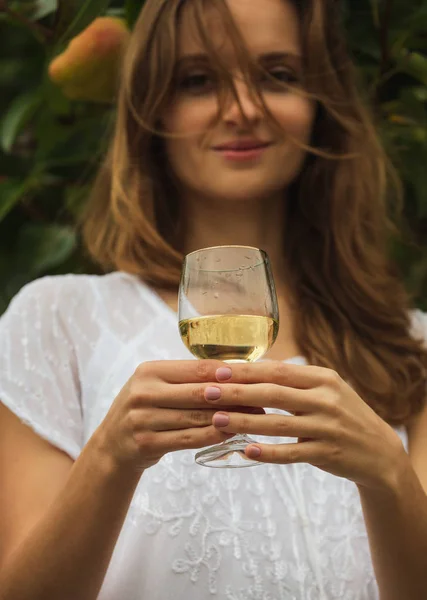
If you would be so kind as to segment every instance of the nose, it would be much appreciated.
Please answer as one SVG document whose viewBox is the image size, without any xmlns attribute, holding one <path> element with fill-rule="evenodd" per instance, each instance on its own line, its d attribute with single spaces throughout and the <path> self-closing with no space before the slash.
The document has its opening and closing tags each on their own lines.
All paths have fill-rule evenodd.
<svg viewBox="0 0 427 600">
<path fill-rule="evenodd" d="M 261 109 L 255 101 L 256 95 L 248 86 L 244 81 L 238 80 L 240 81 L 234 81 L 234 86 L 242 108 L 240 106 L 231 90 L 228 95 L 224 113 L 224 120 L 227 124 L 240 125 L 243 123 L 250 123 L 252 126 L 260 120 L 262 113 Z"/>
</svg>

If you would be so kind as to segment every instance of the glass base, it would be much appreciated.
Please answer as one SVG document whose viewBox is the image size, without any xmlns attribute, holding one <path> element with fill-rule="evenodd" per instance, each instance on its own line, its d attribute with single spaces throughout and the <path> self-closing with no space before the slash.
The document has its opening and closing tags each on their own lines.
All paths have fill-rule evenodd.
<svg viewBox="0 0 427 600">
<path fill-rule="evenodd" d="M 261 465 L 266 464 L 250 458 L 245 455 L 244 451 L 246 447 L 255 442 L 248 436 L 239 434 L 222 443 L 198 452 L 195 457 L 196 463 L 203 466 L 214 468 L 241 468 Z"/>
</svg>

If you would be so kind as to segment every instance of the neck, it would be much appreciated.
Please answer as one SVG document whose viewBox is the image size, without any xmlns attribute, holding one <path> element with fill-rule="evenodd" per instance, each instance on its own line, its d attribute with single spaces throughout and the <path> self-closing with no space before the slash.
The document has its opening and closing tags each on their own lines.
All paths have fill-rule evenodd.
<svg viewBox="0 0 427 600">
<path fill-rule="evenodd" d="M 257 247 L 267 252 L 271 263 L 278 294 L 286 288 L 285 273 L 284 239 L 285 221 L 285 203 L 283 194 L 279 197 L 261 202 L 238 201 L 218 203 L 187 200 L 184 206 L 186 229 L 184 253 L 188 253 L 201 248 L 224 245 L 241 245 Z"/>
</svg>

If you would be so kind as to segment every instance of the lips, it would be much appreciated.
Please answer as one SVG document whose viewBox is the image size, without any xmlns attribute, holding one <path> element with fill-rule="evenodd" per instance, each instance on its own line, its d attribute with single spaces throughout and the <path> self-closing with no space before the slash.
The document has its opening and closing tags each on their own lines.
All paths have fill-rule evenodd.
<svg viewBox="0 0 427 600">
<path fill-rule="evenodd" d="M 227 144 L 225 145 L 216 147 L 213 149 L 220 151 L 245 151 L 256 150 L 270 146 L 271 144 L 267 142 L 266 143 L 258 142 L 238 142 L 236 143 Z"/>
<path fill-rule="evenodd" d="M 228 148 L 219 150 L 216 151 L 219 156 L 229 163 L 248 163 L 252 164 L 256 161 L 260 161 L 267 149 L 272 144 L 264 144 L 260 146 L 260 145 L 243 148 L 235 149 Z"/>
</svg>

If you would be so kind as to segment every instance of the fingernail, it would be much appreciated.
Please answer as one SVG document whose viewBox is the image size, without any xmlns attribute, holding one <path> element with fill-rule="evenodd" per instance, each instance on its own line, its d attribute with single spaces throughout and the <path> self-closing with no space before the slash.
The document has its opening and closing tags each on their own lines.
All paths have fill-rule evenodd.
<svg viewBox="0 0 427 600">
<path fill-rule="evenodd" d="M 216 413 L 213 418 L 213 422 L 214 426 L 219 427 L 225 427 L 229 425 L 230 421 L 230 419 L 228 415 L 224 413 Z"/>
<path fill-rule="evenodd" d="M 214 387 L 207 387 L 205 390 L 205 399 L 214 401 L 215 400 L 219 400 L 221 396 L 221 392 L 220 388 Z"/>
<path fill-rule="evenodd" d="M 225 381 L 230 379 L 232 375 L 232 371 L 231 368 L 227 367 L 223 367 L 216 370 L 216 377 L 218 381 Z"/>
<path fill-rule="evenodd" d="M 247 448 L 247 455 L 251 458 L 258 458 L 261 454 L 261 450 L 259 447 L 253 446 L 249 446 L 251 447 Z"/>
</svg>

